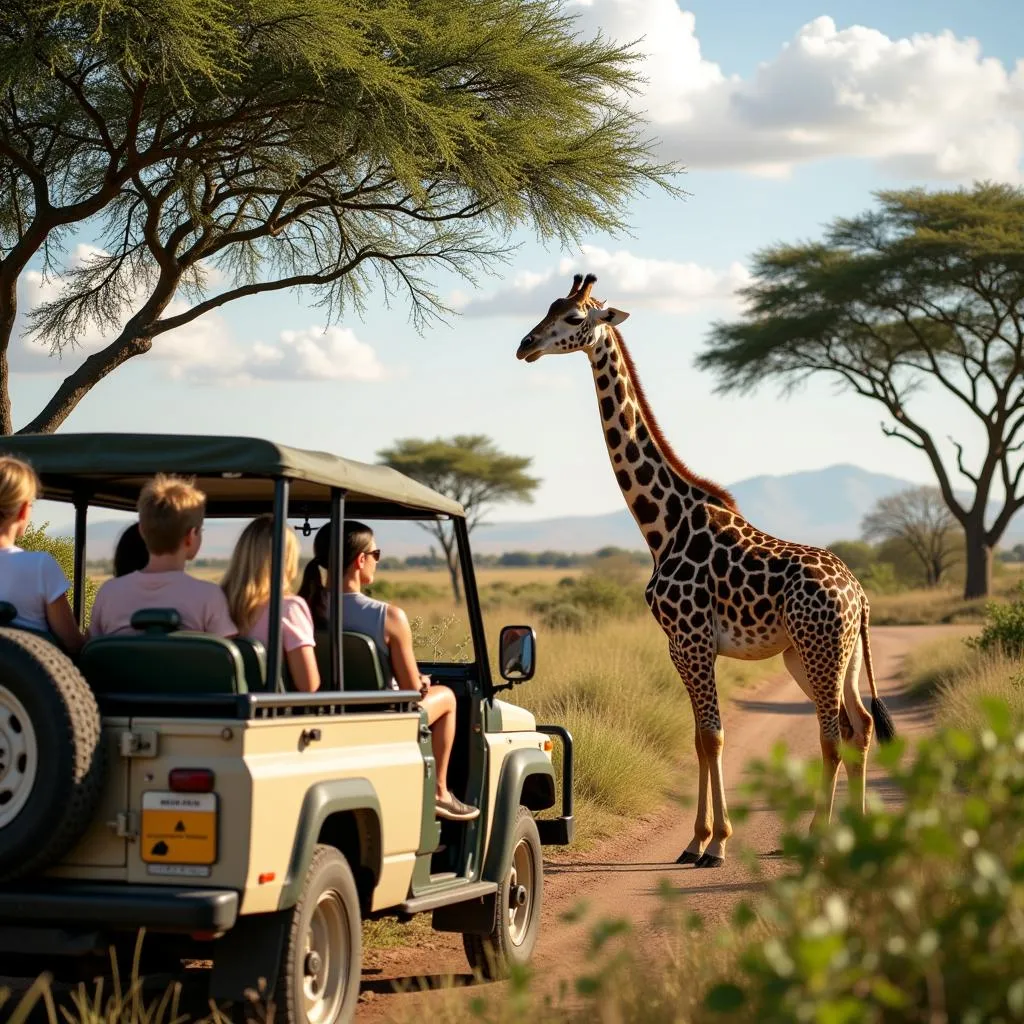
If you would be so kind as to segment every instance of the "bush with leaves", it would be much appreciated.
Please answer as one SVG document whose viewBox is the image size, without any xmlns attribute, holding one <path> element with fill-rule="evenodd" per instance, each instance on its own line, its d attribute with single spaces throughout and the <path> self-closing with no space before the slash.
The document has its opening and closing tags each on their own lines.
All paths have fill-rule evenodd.
<svg viewBox="0 0 1024 1024">
<path fill-rule="evenodd" d="M 62 536 L 55 537 L 46 533 L 50 522 L 45 522 L 38 526 L 30 524 L 22 538 L 18 541 L 18 545 L 25 550 L 47 552 L 53 556 L 69 581 L 74 581 L 74 538 Z M 95 595 L 98 588 L 94 580 L 86 576 L 85 587 L 85 619 L 83 625 L 87 625 Z M 73 599 L 73 587 L 68 592 L 69 601 Z"/>
<path fill-rule="evenodd" d="M 877 751 L 901 799 L 897 808 L 873 800 L 864 818 L 844 808 L 834 826 L 808 833 L 804 823 L 818 792 L 819 771 L 789 758 L 780 746 L 767 761 L 752 764 L 751 794 L 757 801 L 779 809 L 787 825 L 781 848 L 796 870 L 771 884 L 766 897 L 757 908 L 741 907 L 739 922 L 760 917 L 769 930 L 741 951 L 736 969 L 708 990 L 705 1006 L 710 1020 L 874 1022 L 904 1020 L 973 1022 L 1024 1019 L 1024 736 L 1004 703 L 988 701 L 985 708 L 987 724 L 978 735 L 952 729 L 921 742 L 913 759 L 904 765 L 902 740 Z"/>
<path fill-rule="evenodd" d="M 986 652 L 1001 652 L 1012 658 L 1024 658 L 1024 585 L 1022 585 L 1020 598 L 1008 604 L 991 603 L 987 605 L 985 623 L 981 633 L 978 637 L 968 638 L 966 642 L 972 647 Z"/>
</svg>

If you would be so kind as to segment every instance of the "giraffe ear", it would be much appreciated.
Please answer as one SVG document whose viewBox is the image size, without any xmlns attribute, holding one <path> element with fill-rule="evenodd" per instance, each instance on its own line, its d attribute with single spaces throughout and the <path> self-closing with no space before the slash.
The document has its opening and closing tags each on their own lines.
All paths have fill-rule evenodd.
<svg viewBox="0 0 1024 1024">
<path fill-rule="evenodd" d="M 605 309 L 599 308 L 591 309 L 591 315 L 594 321 L 600 323 L 604 323 L 613 326 L 620 324 L 630 316 L 630 313 L 611 307 Z"/>
</svg>

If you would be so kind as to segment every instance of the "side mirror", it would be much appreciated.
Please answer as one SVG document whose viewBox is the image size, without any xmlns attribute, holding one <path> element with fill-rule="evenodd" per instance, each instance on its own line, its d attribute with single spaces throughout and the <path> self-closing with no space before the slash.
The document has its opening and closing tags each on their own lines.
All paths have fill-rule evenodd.
<svg viewBox="0 0 1024 1024">
<path fill-rule="evenodd" d="M 536 650 L 536 634 L 531 626 L 506 626 L 501 629 L 499 648 L 499 665 L 502 678 L 511 683 L 517 683 L 529 680 L 535 674 Z"/>
</svg>

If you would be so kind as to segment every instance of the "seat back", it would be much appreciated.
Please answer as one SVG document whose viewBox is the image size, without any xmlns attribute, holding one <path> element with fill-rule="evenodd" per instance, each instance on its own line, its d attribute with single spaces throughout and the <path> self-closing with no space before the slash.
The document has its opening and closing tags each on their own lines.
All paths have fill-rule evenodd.
<svg viewBox="0 0 1024 1024">
<path fill-rule="evenodd" d="M 344 687 L 345 691 L 359 691 L 382 690 L 389 688 L 388 683 L 385 679 L 377 649 L 373 639 L 365 634 L 346 631 L 342 635 L 342 648 Z"/>
<path fill-rule="evenodd" d="M 136 634 L 119 634 L 96 638 L 86 642 L 80 658 L 80 669 L 96 694 L 120 693 L 143 694 L 243 694 L 249 691 L 249 673 L 255 673 L 261 689 L 265 675 L 265 660 L 263 666 L 263 677 L 259 676 L 261 644 L 250 641 L 240 644 L 219 636 L 179 630 L 180 617 L 174 609 L 149 609 L 135 613 L 132 619 Z"/>
<path fill-rule="evenodd" d="M 368 635 L 352 631 L 343 631 L 342 636 L 343 685 L 344 691 L 368 691 L 389 689 L 388 682 L 385 678 L 375 643 Z M 315 634 L 315 656 L 320 674 L 322 687 L 326 688 L 329 684 L 331 670 L 330 661 L 330 632 L 325 629 L 316 629 Z"/>
</svg>

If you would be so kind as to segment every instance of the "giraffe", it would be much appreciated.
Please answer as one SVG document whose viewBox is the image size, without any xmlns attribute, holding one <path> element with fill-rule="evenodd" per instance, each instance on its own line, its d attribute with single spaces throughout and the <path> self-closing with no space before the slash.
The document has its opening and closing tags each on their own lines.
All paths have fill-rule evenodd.
<svg viewBox="0 0 1024 1024">
<path fill-rule="evenodd" d="M 867 751 L 873 732 L 885 743 L 896 735 L 891 720 L 876 690 L 868 637 L 869 605 L 862 586 L 845 564 L 830 551 L 776 538 L 758 530 L 742 516 L 730 492 L 691 471 L 673 452 L 654 418 L 618 326 L 630 315 L 590 297 L 597 276 L 576 274 L 568 295 L 553 300 L 544 318 L 520 341 L 516 357 L 530 363 L 548 354 L 585 350 L 591 363 L 606 446 L 622 494 L 653 556 L 654 568 L 645 592 L 649 608 L 667 636 L 670 657 L 686 688 L 694 713 L 699 792 L 693 837 L 676 863 L 720 868 L 731 833 L 723 775 L 724 733 L 715 680 L 716 657 L 758 661 L 781 653 L 789 672 L 816 708 L 823 762 L 823 793 L 811 825 L 831 819 L 840 760 L 844 760 L 852 804 L 863 813 Z M 863 657 L 872 694 L 871 714 L 865 709 L 858 690 Z"/>
</svg>

